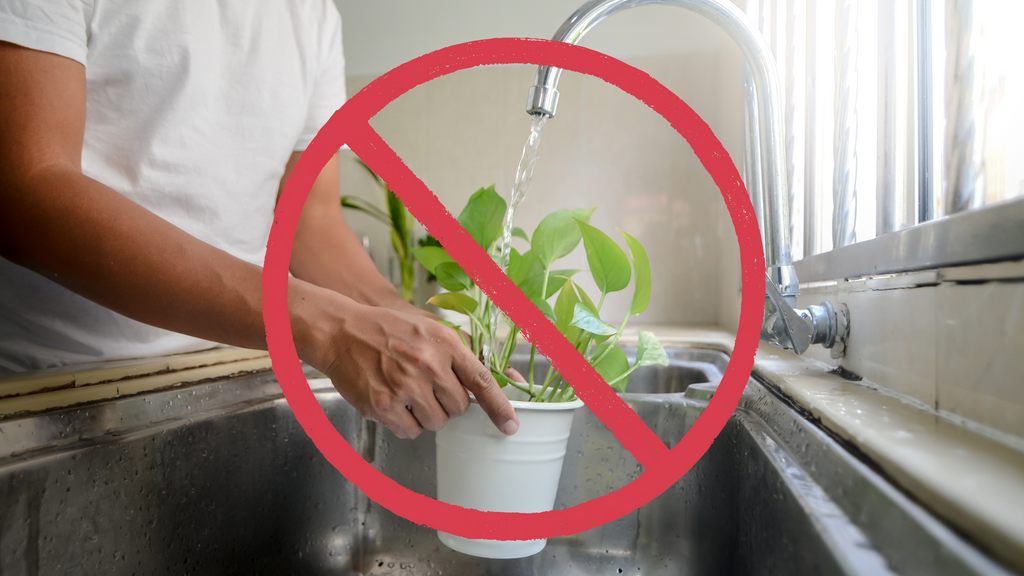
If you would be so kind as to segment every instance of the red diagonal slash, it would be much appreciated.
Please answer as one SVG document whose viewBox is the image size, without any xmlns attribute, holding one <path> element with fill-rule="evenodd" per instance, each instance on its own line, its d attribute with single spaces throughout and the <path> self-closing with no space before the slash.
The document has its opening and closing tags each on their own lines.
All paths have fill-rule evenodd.
<svg viewBox="0 0 1024 576">
<path fill-rule="evenodd" d="M 758 339 L 764 294 L 764 267 L 761 242 L 750 201 L 730 158 L 708 126 L 678 97 L 643 72 L 597 52 L 567 44 L 531 39 L 491 39 L 452 46 L 407 62 L 369 84 L 330 119 L 302 155 L 278 203 L 268 245 L 263 276 L 265 324 L 274 371 L 296 418 L 324 456 L 373 501 L 413 522 L 463 537 L 514 540 L 545 538 L 580 532 L 621 517 L 652 500 L 679 479 L 706 451 L 736 407 L 749 376 Z M 643 100 L 684 136 L 721 191 L 736 230 L 740 248 L 743 290 L 739 329 L 728 368 L 709 405 L 671 452 L 598 376 L 584 359 L 516 288 L 367 123 L 384 106 L 413 87 L 444 74 L 484 64 L 542 64 L 594 75 Z M 559 368 L 584 401 L 646 469 L 635 481 L 611 493 L 563 510 L 529 514 L 485 512 L 444 504 L 401 486 L 368 464 L 340 435 L 327 418 L 305 380 L 293 343 L 287 304 L 287 276 L 294 234 L 304 202 L 319 172 L 342 144 L 347 142 L 371 168 L 390 183 L 406 204 L 499 306 L 524 330 L 524 334 Z"/>
<path fill-rule="evenodd" d="M 525 337 L 536 344 L 539 350 L 554 363 L 587 406 L 608 428 L 640 464 L 647 466 L 668 454 L 668 449 L 647 426 L 604 381 L 583 357 L 509 279 L 422 182 L 367 123 L 358 128 L 346 130 L 349 146 L 376 174 L 387 175 L 388 185 L 402 200 L 412 213 L 445 248 L 477 284 L 523 331 Z M 547 332 L 548 338 L 534 339 L 530 335 Z"/>
</svg>

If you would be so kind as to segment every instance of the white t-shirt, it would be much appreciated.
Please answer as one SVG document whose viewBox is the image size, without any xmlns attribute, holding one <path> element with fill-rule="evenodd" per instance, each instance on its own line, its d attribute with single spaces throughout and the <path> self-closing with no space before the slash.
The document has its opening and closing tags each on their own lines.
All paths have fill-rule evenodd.
<svg viewBox="0 0 1024 576">
<path fill-rule="evenodd" d="M 331 0 L 5 0 L 0 3 L 0 40 L 72 58 L 86 66 L 87 106 L 82 162 L 84 174 L 110 187 L 197 238 L 250 263 L 262 265 L 280 179 L 292 151 L 304 149 L 345 98 L 340 16 Z M 209 348 L 216 344 L 141 324 L 99 306 L 26 269 L 0 258 L 0 371 L 19 371 L 114 359 L 149 357 Z"/>
</svg>

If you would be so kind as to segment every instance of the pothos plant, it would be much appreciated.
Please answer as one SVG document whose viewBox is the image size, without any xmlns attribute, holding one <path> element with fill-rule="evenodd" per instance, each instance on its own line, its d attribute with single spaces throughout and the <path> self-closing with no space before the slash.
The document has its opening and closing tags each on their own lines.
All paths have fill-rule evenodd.
<svg viewBox="0 0 1024 576">
<path fill-rule="evenodd" d="M 415 287 L 415 260 L 412 253 L 414 248 L 412 218 L 407 208 L 382 179 L 360 160 L 360 165 L 373 177 L 384 194 L 386 210 L 382 210 L 372 203 L 358 196 L 352 195 L 342 195 L 341 200 L 342 207 L 362 211 L 391 228 L 391 243 L 398 259 L 401 276 L 401 287 L 402 297 L 408 302 L 413 303 Z"/>
<path fill-rule="evenodd" d="M 542 219 L 531 237 L 523 229 L 515 228 L 512 235 L 529 244 L 530 249 L 522 253 L 511 248 L 507 269 L 508 277 L 581 353 L 610 386 L 625 392 L 630 374 L 640 366 L 667 365 L 668 359 L 660 342 L 650 332 L 640 331 L 636 358 L 632 366 L 617 343 L 630 316 L 642 313 L 648 306 L 651 289 L 651 269 L 646 251 L 636 239 L 620 230 L 632 258 L 608 235 L 588 223 L 595 209 L 557 210 Z M 511 385 L 530 395 L 531 402 L 561 402 L 575 400 L 575 392 L 552 365 L 542 381 L 534 381 L 534 365 L 537 349 L 531 346 L 526 383 L 514 382 L 505 376 L 521 329 L 499 310 L 442 247 L 428 246 L 414 250 L 414 255 L 448 292 L 434 296 L 427 302 L 469 317 L 469 339 L 466 343 L 478 357 L 482 357 L 501 387 Z M 502 228 L 507 204 L 490 186 L 473 194 L 457 219 L 470 236 L 496 260 L 500 260 Z M 584 271 L 555 267 L 558 261 L 572 252 L 582 240 L 585 247 L 589 271 L 600 293 L 595 302 L 573 278 Z M 618 328 L 599 317 L 607 295 L 625 289 L 635 277 L 633 298 Z M 490 343 L 490 351 L 484 347 L 502 321 L 508 328 L 508 335 L 502 344 Z"/>
</svg>

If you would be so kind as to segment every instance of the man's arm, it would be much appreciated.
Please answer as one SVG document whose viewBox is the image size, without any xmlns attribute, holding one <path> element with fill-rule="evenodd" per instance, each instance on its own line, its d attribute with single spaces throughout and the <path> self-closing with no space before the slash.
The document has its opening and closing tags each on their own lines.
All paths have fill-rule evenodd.
<svg viewBox="0 0 1024 576">
<path fill-rule="evenodd" d="M 364 304 L 383 307 L 436 319 L 434 315 L 419 309 L 406 302 L 392 284 L 379 271 L 345 220 L 340 205 L 339 161 L 337 153 L 321 171 L 311 190 L 303 208 L 293 246 L 290 271 L 296 277 L 322 287 L 334 290 Z M 291 157 L 281 181 L 281 191 L 302 153 L 294 152 Z"/>
<path fill-rule="evenodd" d="M 85 121 L 85 73 L 83 65 L 65 58 L 0 42 L 0 255 L 125 316 L 152 325 L 206 339 L 249 348 L 267 348 L 262 318 L 261 269 L 201 242 L 108 187 L 82 174 L 80 163 Z M 464 386 L 473 392 L 499 428 L 512 433 L 518 426 L 515 414 L 487 370 L 461 344 L 451 330 L 425 319 L 367 305 L 296 278 L 289 281 L 289 306 L 297 350 L 302 359 L 330 376 L 336 387 L 366 417 L 380 421 L 403 437 L 415 437 L 423 428 L 436 429 L 469 406 Z"/>
</svg>

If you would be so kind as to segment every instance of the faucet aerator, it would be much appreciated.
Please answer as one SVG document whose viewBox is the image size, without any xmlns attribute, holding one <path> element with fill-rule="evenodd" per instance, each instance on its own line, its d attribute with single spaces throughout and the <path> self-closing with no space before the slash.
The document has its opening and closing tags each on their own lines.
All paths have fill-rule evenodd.
<svg viewBox="0 0 1024 576">
<path fill-rule="evenodd" d="M 527 112 L 532 115 L 544 115 L 549 118 L 554 117 L 557 106 L 559 93 L 557 89 L 548 87 L 541 85 L 535 85 L 530 88 L 528 97 Z"/>
</svg>

